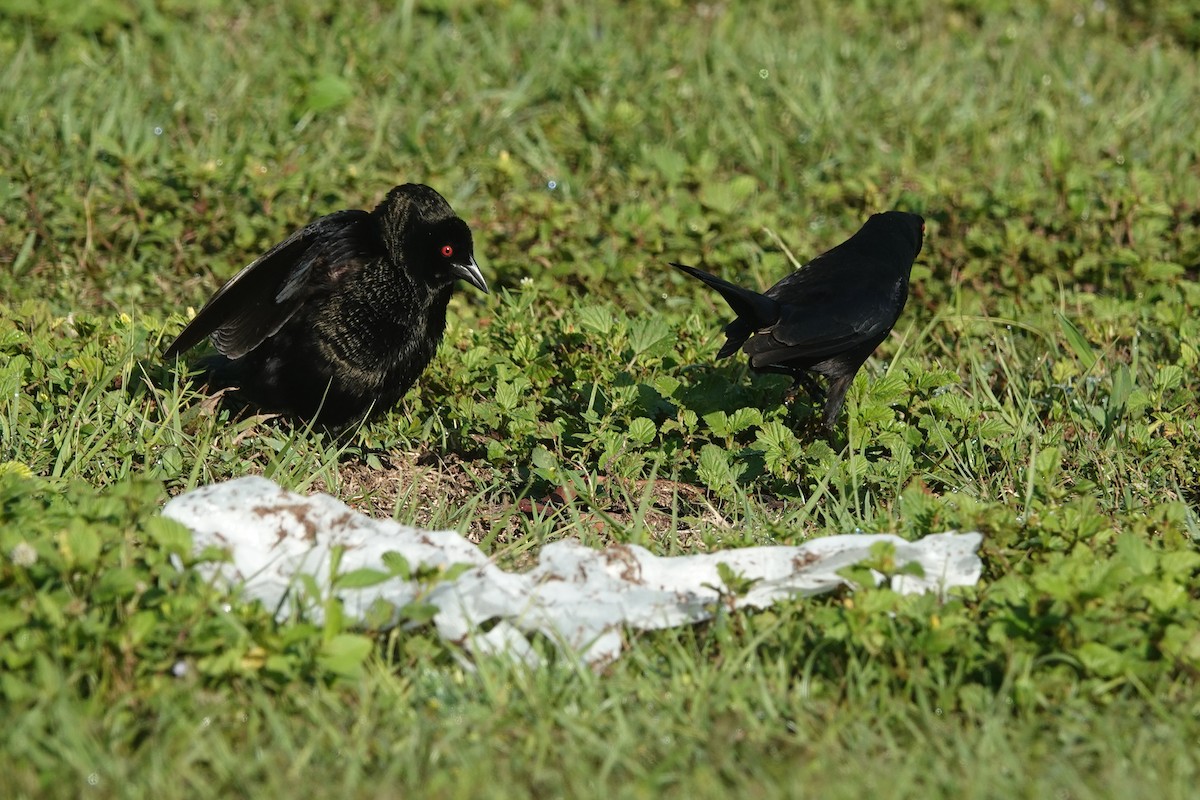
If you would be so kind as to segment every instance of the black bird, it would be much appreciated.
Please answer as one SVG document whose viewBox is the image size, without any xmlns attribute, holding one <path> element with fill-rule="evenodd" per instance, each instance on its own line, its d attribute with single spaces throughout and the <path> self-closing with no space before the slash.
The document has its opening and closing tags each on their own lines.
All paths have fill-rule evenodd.
<svg viewBox="0 0 1200 800">
<path fill-rule="evenodd" d="M 905 304 L 912 265 L 922 247 L 925 220 L 915 214 L 893 211 L 872 215 L 856 234 L 786 277 L 762 294 L 736 286 L 693 267 L 671 264 L 704 282 L 722 295 L 738 317 L 724 328 L 727 338 L 717 357 L 726 358 L 741 348 L 748 354 L 753 371 L 791 375 L 795 381 L 787 393 L 790 398 L 801 384 L 812 393 L 819 394 L 820 387 L 809 373 L 824 375 L 829 383 L 823 416 L 823 428 L 831 433 L 856 372 L 891 330 Z"/>
<path fill-rule="evenodd" d="M 430 362 L 445 330 L 447 307 L 455 280 L 462 279 L 486 293 L 487 285 L 474 258 L 471 230 L 441 195 L 426 185 L 408 184 L 395 187 L 373 211 L 347 210 L 324 216 L 290 236 L 244 268 L 219 289 L 164 353 L 170 360 L 209 337 L 219 354 L 204 361 L 210 388 L 235 387 L 237 395 L 262 409 L 296 415 L 335 428 L 386 410 L 398 402 Z"/>
</svg>

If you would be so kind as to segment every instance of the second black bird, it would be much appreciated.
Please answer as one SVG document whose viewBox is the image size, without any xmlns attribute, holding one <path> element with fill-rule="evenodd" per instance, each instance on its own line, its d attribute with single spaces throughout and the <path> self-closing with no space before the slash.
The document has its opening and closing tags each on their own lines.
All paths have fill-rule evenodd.
<svg viewBox="0 0 1200 800">
<path fill-rule="evenodd" d="M 448 303 L 454 282 L 461 278 L 485 293 L 488 287 L 475 261 L 470 229 L 441 195 L 427 185 L 407 184 L 395 187 L 373 211 L 347 210 L 324 216 L 295 233 L 250 264 L 220 288 L 165 352 L 166 358 L 174 358 L 208 337 L 219 353 L 205 363 L 210 387 L 235 387 L 239 397 L 266 410 L 290 413 L 335 428 L 387 409 L 399 401 L 430 362 L 444 333 Z"/>
<path fill-rule="evenodd" d="M 680 264 L 673 265 L 719 291 L 738 317 L 725 327 L 727 339 L 717 357 L 728 357 L 740 348 L 748 354 L 753 371 L 786 374 L 794 378 L 789 394 L 802 384 L 811 391 L 820 390 L 810 373 L 824 375 L 829 382 L 822 422 L 827 432 L 833 430 L 854 375 L 893 327 L 906 302 L 912 265 L 922 247 L 925 221 L 916 214 L 892 211 L 873 215 L 854 236 L 790 274 L 763 293 L 747 290 L 697 269 Z"/>
</svg>

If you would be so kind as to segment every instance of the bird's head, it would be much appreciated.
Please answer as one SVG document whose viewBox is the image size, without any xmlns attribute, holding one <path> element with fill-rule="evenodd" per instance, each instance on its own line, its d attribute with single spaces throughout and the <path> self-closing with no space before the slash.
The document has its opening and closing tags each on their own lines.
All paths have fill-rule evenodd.
<svg viewBox="0 0 1200 800">
<path fill-rule="evenodd" d="M 376 211 L 381 217 L 384 239 L 396 262 L 404 264 L 414 276 L 435 284 L 449 284 L 458 279 L 464 280 L 485 293 L 489 291 L 486 282 L 474 257 L 472 236 L 468 224 L 457 216 L 446 200 L 432 188 L 417 184 L 406 184 L 394 188 Z"/>
<path fill-rule="evenodd" d="M 428 224 L 427 229 L 420 234 L 414 244 L 420 251 L 420 263 L 431 267 L 433 275 L 447 278 L 451 281 L 461 278 L 486 294 L 489 290 L 473 254 L 473 242 L 470 230 L 466 223 L 457 216 Z"/>
<path fill-rule="evenodd" d="M 888 242 L 889 247 L 915 260 L 921 251 L 925 229 L 925 221 L 920 215 L 901 211 L 889 211 L 872 215 L 864 226 L 861 232 L 869 232 L 872 238 Z"/>
</svg>

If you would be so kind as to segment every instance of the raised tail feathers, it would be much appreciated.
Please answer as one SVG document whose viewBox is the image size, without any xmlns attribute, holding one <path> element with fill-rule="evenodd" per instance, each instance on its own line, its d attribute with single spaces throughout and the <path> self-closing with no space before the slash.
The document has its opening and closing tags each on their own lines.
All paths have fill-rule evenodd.
<svg viewBox="0 0 1200 800">
<path fill-rule="evenodd" d="M 700 280 L 720 293 L 738 317 L 724 328 L 728 340 L 718 353 L 718 357 L 725 357 L 733 354 L 754 331 L 771 326 L 779 320 L 781 308 L 777 301 L 760 293 L 740 287 L 696 268 L 670 261 L 672 266 Z"/>
</svg>

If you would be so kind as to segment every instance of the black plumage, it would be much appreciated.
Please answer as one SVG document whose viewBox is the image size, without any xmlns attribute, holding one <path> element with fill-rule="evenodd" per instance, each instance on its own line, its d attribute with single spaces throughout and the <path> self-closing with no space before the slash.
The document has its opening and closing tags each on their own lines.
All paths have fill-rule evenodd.
<svg viewBox="0 0 1200 800">
<path fill-rule="evenodd" d="M 820 390 L 810 373 L 824 375 L 829 382 L 823 415 L 823 428 L 831 432 L 837 420 L 847 391 L 857 371 L 893 327 L 906 302 L 911 268 L 923 245 L 924 220 L 916 214 L 894 211 L 872 215 L 858 232 L 843 243 L 817 257 L 761 294 L 745 289 L 682 263 L 673 265 L 707 284 L 722 295 L 738 317 L 724 328 L 727 338 L 717 357 L 728 357 L 740 348 L 748 354 L 752 371 L 788 374 L 794 379 L 789 395 L 801 384 L 812 393 Z"/>
<path fill-rule="evenodd" d="M 347 210 L 327 215 L 302 228 L 240 271 L 220 288 L 166 350 L 165 358 L 175 358 L 208 336 L 218 353 L 203 362 L 211 388 L 234 387 L 238 397 L 265 410 L 291 414 L 335 428 L 386 410 L 399 401 L 431 361 L 445 330 L 447 307 L 455 280 L 462 279 L 486 293 L 487 285 L 474 258 L 471 231 L 441 195 L 427 185 L 407 184 L 395 187 L 373 211 Z"/>
</svg>

